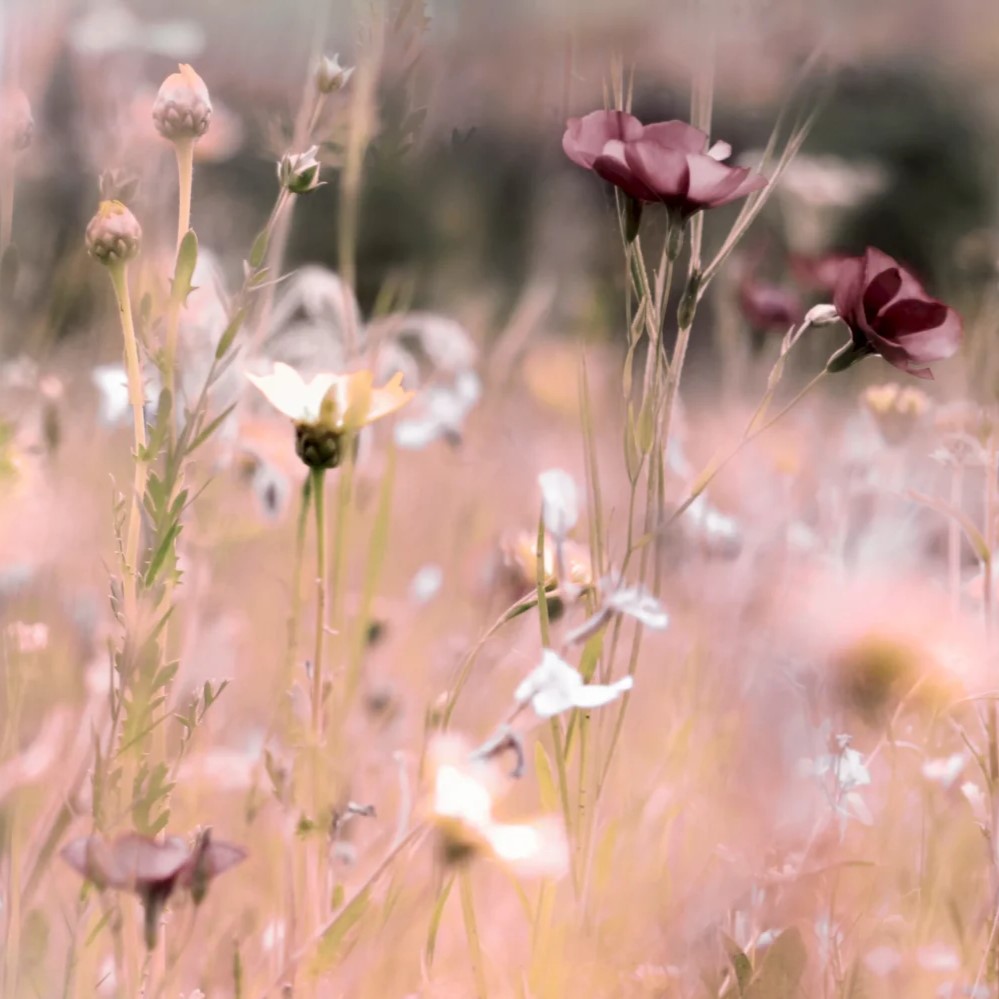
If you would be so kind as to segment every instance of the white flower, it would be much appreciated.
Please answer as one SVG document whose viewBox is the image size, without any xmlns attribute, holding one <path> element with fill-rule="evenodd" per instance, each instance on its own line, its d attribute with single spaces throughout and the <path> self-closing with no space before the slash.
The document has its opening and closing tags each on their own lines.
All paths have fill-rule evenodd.
<svg viewBox="0 0 999 999">
<path fill-rule="evenodd" d="M 528 702 L 540 718 L 550 718 L 563 712 L 575 708 L 587 709 L 601 706 L 611 702 L 632 688 L 633 680 L 630 675 L 609 685 L 585 684 L 580 673 L 550 649 L 544 649 L 541 662 L 517 687 L 513 697 L 519 705 Z"/>
<path fill-rule="evenodd" d="M 560 469 L 550 469 L 540 474 L 538 478 L 543 500 L 543 518 L 546 529 L 557 539 L 564 539 L 577 522 L 579 514 L 578 496 L 574 480 L 568 473 Z"/>
<path fill-rule="evenodd" d="M 331 57 L 322 55 L 316 73 L 316 80 L 317 86 L 321 93 L 328 94 L 341 90 L 346 85 L 354 71 L 354 67 L 345 67 L 340 64 L 338 53 Z"/>
<path fill-rule="evenodd" d="M 669 624 L 669 615 L 658 600 L 641 586 L 614 589 L 605 599 L 605 605 L 612 611 L 633 617 L 646 627 L 656 630 L 665 630 Z"/>
<path fill-rule="evenodd" d="M 945 789 L 952 787 L 963 770 L 967 761 L 963 753 L 954 753 L 947 757 L 929 759 L 922 765 L 922 775 L 926 780 L 938 784 Z"/>
<path fill-rule="evenodd" d="M 443 761 L 436 769 L 432 809 L 433 821 L 443 837 L 445 848 L 459 857 L 469 853 L 487 853 L 507 863 L 522 875 L 557 877 L 565 873 L 568 866 L 568 851 L 564 831 L 559 820 L 541 818 L 528 823 L 511 824 L 496 822 L 492 815 L 493 800 L 491 790 L 484 777 L 480 778 L 471 766 Z"/>
<path fill-rule="evenodd" d="M 438 595 L 443 584 L 444 574 L 442 567 L 434 563 L 429 563 L 424 565 L 419 569 L 410 582 L 409 595 L 411 602 L 418 604 L 426 604 Z"/>
<path fill-rule="evenodd" d="M 320 373 L 307 382 L 291 367 L 281 362 L 275 362 L 271 375 L 259 376 L 247 373 L 247 377 L 264 395 L 274 408 L 284 415 L 298 422 L 316 423 L 320 420 L 323 402 L 337 380 L 337 376 L 330 373 Z"/>
</svg>

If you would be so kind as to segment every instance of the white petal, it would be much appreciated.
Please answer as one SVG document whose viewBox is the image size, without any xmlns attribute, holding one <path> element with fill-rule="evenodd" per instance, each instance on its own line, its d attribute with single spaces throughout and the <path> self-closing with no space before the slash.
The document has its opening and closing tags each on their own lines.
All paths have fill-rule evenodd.
<svg viewBox="0 0 999 999">
<path fill-rule="evenodd" d="M 573 699 L 574 706 L 578 708 L 590 708 L 602 706 L 614 701 L 633 686 L 633 679 L 630 675 L 610 685 L 590 684 L 584 684 L 576 690 Z"/>
<path fill-rule="evenodd" d="M 439 766 L 435 780 L 434 811 L 439 817 L 459 819 L 478 829 L 488 826 L 491 822 L 492 801 L 488 788 L 469 774 L 449 764 Z"/>
<path fill-rule="evenodd" d="M 633 617 L 647 627 L 657 630 L 663 630 L 669 626 L 669 616 L 657 599 L 640 587 L 617 589 L 606 598 L 607 606 L 616 611 Z"/>
<path fill-rule="evenodd" d="M 339 380 L 334 374 L 321 373 L 314 376 L 310 382 L 304 386 L 304 393 L 301 407 L 303 414 L 302 419 L 312 422 L 317 421 L 320 417 L 323 401 L 329 391 Z"/>
<path fill-rule="evenodd" d="M 561 877 L 568 869 L 568 848 L 562 824 L 552 820 L 543 819 L 530 824 L 492 824 L 484 830 L 486 840 L 495 855 L 509 864 L 522 876 Z"/>
<path fill-rule="evenodd" d="M 306 386 L 300 375 L 289 366 L 281 362 L 275 362 L 271 375 L 259 376 L 248 373 L 247 377 L 264 395 L 274 408 L 291 419 L 301 419 L 303 415 Z"/>
<path fill-rule="evenodd" d="M 540 474 L 538 478 L 543 500 L 543 517 L 546 529 L 556 538 L 564 538 L 578 521 L 579 511 L 578 497 L 575 482 L 568 473 L 560 469 L 551 469 Z"/>
<path fill-rule="evenodd" d="M 732 152 L 732 147 L 726 142 L 719 140 L 714 143 L 707 151 L 708 156 L 718 161 L 723 161 L 729 158 Z"/>
</svg>

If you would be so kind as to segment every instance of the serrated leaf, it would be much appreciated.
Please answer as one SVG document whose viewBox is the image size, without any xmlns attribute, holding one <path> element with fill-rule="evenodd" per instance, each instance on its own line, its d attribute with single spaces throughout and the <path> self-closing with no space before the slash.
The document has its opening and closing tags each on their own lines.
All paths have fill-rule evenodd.
<svg viewBox="0 0 999 999">
<path fill-rule="evenodd" d="M 177 254 L 171 292 L 172 297 L 175 304 L 186 304 L 187 297 L 193 289 L 192 280 L 198 257 L 198 242 L 197 237 L 193 229 L 189 229 L 182 238 Z"/>
</svg>

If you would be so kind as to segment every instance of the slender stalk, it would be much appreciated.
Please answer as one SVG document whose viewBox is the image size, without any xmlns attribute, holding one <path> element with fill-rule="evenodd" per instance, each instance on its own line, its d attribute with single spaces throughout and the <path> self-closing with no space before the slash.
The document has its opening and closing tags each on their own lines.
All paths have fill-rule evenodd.
<svg viewBox="0 0 999 999">
<path fill-rule="evenodd" d="M 298 652 L 298 633 L 302 599 L 302 575 L 304 560 L 304 551 L 311 494 L 312 478 L 311 474 L 303 481 L 297 524 L 293 575 L 291 608 L 288 621 L 288 634 L 286 656 L 286 674 L 290 677 Z"/>
<path fill-rule="evenodd" d="M 323 693 L 323 652 L 325 636 L 326 601 L 326 553 L 324 480 L 326 472 L 322 469 L 313 469 L 311 473 L 312 479 L 312 490 L 315 514 L 317 565 L 316 585 L 317 599 L 314 655 L 312 665 L 312 727 L 318 744 L 322 737 L 323 717 L 322 705 Z"/>
<path fill-rule="evenodd" d="M 0 161 L 0 255 L 5 251 L 12 240 L 12 222 L 15 186 L 15 160 L 12 154 L 6 153 Z"/>
<path fill-rule="evenodd" d="M 477 999 L 487 999 L 487 986 L 483 956 L 474 909 L 470 872 L 464 868 L 459 875 L 459 883 L 461 904 L 463 919 L 476 986 L 476 993 Z"/>
<path fill-rule="evenodd" d="M 137 599 L 138 560 L 141 524 L 141 502 L 146 490 L 147 464 L 144 452 L 147 443 L 144 414 L 144 395 L 141 370 L 127 278 L 127 266 L 121 262 L 109 266 L 109 272 L 117 300 L 123 336 L 129 398 L 132 409 L 135 450 L 135 467 L 125 550 L 125 576 L 126 612 L 134 611 Z"/>
<path fill-rule="evenodd" d="M 184 236 L 190 228 L 191 207 L 192 195 L 194 150 L 195 140 L 191 137 L 185 137 L 174 140 L 174 147 L 177 161 L 179 190 L 178 203 L 178 221 L 176 247 L 179 248 Z"/>
</svg>

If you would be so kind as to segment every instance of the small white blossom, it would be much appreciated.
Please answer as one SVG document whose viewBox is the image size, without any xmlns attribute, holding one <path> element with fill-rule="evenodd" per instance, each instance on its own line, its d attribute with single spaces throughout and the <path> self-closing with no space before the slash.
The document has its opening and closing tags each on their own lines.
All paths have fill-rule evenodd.
<svg viewBox="0 0 999 999">
<path fill-rule="evenodd" d="M 665 630 L 669 624 L 669 615 L 658 600 L 641 586 L 623 587 L 613 590 L 605 599 L 605 605 L 612 611 L 633 617 L 646 627 L 656 630 Z"/>
<path fill-rule="evenodd" d="M 336 374 L 320 373 L 307 382 L 290 366 L 281 362 L 275 362 L 272 374 L 261 376 L 247 373 L 247 378 L 261 391 L 274 408 L 284 415 L 296 421 L 306 423 L 317 423 L 320 419 L 324 400 L 338 380 Z"/>
<path fill-rule="evenodd" d="M 439 594 L 444 578 L 444 572 L 440 565 L 433 563 L 428 563 L 420 568 L 411 580 L 409 588 L 409 596 L 412 602 L 418 604 L 426 604 Z"/>
<path fill-rule="evenodd" d="M 947 757 L 936 758 L 928 760 L 923 764 L 922 771 L 923 777 L 930 782 L 938 784 L 945 789 L 952 787 L 962 772 L 967 761 L 963 753 L 955 753 Z"/>
<path fill-rule="evenodd" d="M 541 663 L 517 686 L 514 697 L 518 704 L 529 703 L 539 718 L 550 718 L 574 708 L 588 709 L 601 706 L 611 702 L 632 688 L 633 680 L 630 675 L 608 685 L 586 684 L 579 672 L 549 649 L 543 651 Z"/>
</svg>

